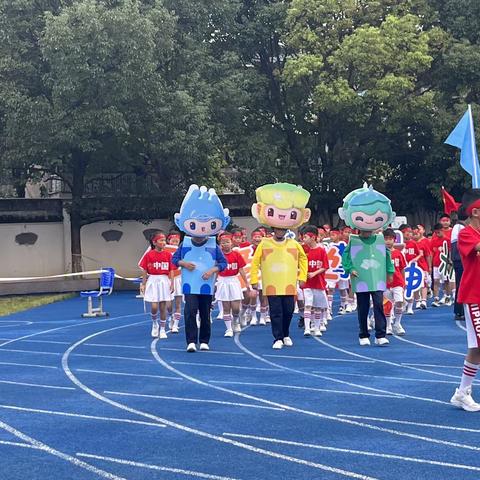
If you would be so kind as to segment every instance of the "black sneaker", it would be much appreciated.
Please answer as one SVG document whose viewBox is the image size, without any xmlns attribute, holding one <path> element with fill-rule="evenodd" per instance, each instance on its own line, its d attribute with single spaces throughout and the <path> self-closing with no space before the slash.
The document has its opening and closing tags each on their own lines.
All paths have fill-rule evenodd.
<svg viewBox="0 0 480 480">
<path fill-rule="evenodd" d="M 462 314 L 455 314 L 454 320 L 457 321 L 465 321 L 465 316 Z"/>
<path fill-rule="evenodd" d="M 302 328 L 303 329 L 305 324 L 304 321 L 304 317 L 299 317 L 298 324 L 298 328 Z"/>
</svg>

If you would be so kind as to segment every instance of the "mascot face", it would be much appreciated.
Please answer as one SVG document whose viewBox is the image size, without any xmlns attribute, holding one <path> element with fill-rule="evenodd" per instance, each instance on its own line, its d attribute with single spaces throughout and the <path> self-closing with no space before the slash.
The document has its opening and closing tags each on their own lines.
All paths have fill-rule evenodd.
<svg viewBox="0 0 480 480">
<path fill-rule="evenodd" d="M 256 192 L 257 203 L 252 206 L 252 215 L 260 223 L 275 228 L 287 229 L 299 227 L 310 219 L 311 213 L 310 209 L 305 208 L 310 196 L 308 192 L 301 187 L 285 183 L 277 183 L 275 184 L 268 184 L 258 188 Z"/>
<path fill-rule="evenodd" d="M 230 222 L 229 212 L 228 209 L 224 209 L 222 204 L 214 189 L 208 189 L 203 186 L 191 185 L 181 205 L 180 212 L 174 215 L 174 220 L 177 227 L 188 235 L 195 237 L 206 237 L 215 235 L 226 228 Z"/>
<path fill-rule="evenodd" d="M 365 231 L 373 231 L 385 228 L 389 224 L 394 220 L 396 214 L 392 210 L 390 200 L 384 195 L 374 190 L 372 186 L 368 187 L 365 184 L 364 187 L 353 191 L 344 198 L 343 206 L 339 210 L 339 215 L 349 227 Z"/>
</svg>

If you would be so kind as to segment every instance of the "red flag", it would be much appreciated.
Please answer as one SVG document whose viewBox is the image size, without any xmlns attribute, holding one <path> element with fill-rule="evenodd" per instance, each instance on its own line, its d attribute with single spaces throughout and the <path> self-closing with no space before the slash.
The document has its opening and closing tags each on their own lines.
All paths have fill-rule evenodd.
<svg viewBox="0 0 480 480">
<path fill-rule="evenodd" d="M 448 215 L 449 215 L 453 212 L 459 211 L 458 210 L 461 205 L 461 203 L 455 201 L 455 199 L 447 192 L 443 186 L 442 187 L 442 197 L 444 205 L 444 212 Z"/>
</svg>

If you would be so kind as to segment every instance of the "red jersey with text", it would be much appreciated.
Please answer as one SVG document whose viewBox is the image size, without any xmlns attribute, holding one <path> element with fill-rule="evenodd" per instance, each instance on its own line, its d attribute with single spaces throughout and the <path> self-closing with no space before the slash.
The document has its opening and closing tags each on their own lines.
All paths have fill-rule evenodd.
<svg viewBox="0 0 480 480">
<path fill-rule="evenodd" d="M 138 265 L 149 274 L 152 275 L 168 275 L 170 271 L 174 270 L 175 268 L 171 261 L 172 259 L 172 253 L 164 250 L 160 251 L 155 250 L 151 250 L 145 254 Z"/>
<path fill-rule="evenodd" d="M 464 270 L 461 281 L 458 294 L 458 302 L 465 304 L 480 304 L 480 252 L 476 251 L 476 247 L 480 242 L 480 232 L 470 225 L 460 231 L 457 245 L 461 257 Z"/>
<path fill-rule="evenodd" d="M 443 249 L 443 245 L 444 241 L 446 241 L 449 249 L 450 247 L 450 241 L 445 237 L 441 238 L 434 234 L 430 241 L 430 245 L 432 253 L 432 263 L 434 267 L 439 267 L 441 262 L 440 257 L 441 252 L 442 254 Z"/>
<path fill-rule="evenodd" d="M 417 258 L 420 254 L 420 250 L 417 244 L 414 240 L 410 240 L 405 243 L 404 255 L 407 262 L 407 263 L 411 262 L 413 259 Z"/>
<path fill-rule="evenodd" d="M 322 268 L 327 269 L 329 268 L 329 264 L 328 257 L 326 251 L 323 246 L 320 246 L 312 249 L 309 249 L 307 254 L 308 262 L 308 273 L 314 272 Z M 325 272 L 318 274 L 312 278 L 307 278 L 303 288 L 326 290 Z"/>
<path fill-rule="evenodd" d="M 239 269 L 245 267 L 246 263 L 242 255 L 237 251 L 233 250 L 229 253 L 223 253 L 227 261 L 227 266 L 221 273 L 220 271 L 218 275 L 222 277 L 235 276 L 239 274 Z"/>
<path fill-rule="evenodd" d="M 432 254 L 430 247 L 430 241 L 426 238 L 425 237 L 423 238 L 417 242 L 417 246 L 420 252 L 423 254 L 418 261 L 418 265 L 423 271 L 428 272 L 429 270 L 428 264 L 427 257 L 431 256 Z"/>
<path fill-rule="evenodd" d="M 392 262 L 395 268 L 392 281 L 387 283 L 387 288 L 391 288 L 400 287 L 404 288 L 405 286 L 404 271 L 407 265 L 406 258 L 402 252 L 394 248 L 391 251 L 391 256 Z"/>
</svg>

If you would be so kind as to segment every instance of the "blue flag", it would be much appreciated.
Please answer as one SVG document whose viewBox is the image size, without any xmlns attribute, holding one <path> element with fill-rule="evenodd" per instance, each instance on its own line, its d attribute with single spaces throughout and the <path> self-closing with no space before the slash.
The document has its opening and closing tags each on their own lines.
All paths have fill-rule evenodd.
<svg viewBox="0 0 480 480">
<path fill-rule="evenodd" d="M 471 108 L 469 104 L 468 109 L 444 143 L 451 145 L 460 149 L 461 150 L 460 163 L 463 169 L 472 176 L 472 188 L 480 188 L 480 169 L 476 146 Z"/>
</svg>

